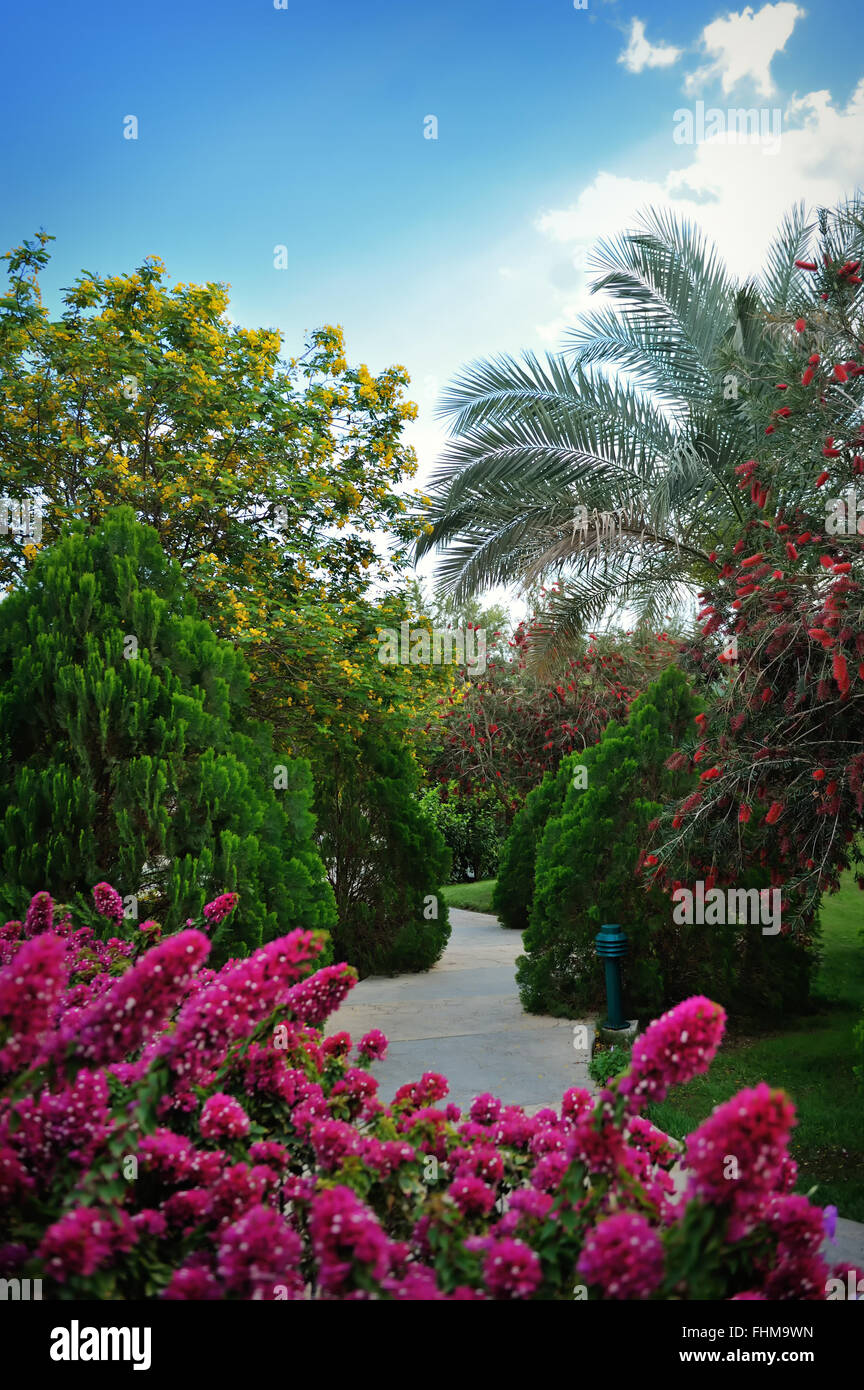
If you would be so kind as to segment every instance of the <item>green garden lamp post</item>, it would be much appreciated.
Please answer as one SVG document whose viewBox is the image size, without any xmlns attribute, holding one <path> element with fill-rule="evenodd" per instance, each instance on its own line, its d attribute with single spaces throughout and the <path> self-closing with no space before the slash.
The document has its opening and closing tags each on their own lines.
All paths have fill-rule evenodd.
<svg viewBox="0 0 864 1390">
<path fill-rule="evenodd" d="M 621 983 L 620 960 L 627 952 L 627 936 L 619 924 L 604 924 L 595 938 L 597 955 L 604 961 L 607 999 L 607 1018 L 601 1026 L 613 1030 L 626 1030 L 629 1025 L 623 1014 Z"/>
</svg>

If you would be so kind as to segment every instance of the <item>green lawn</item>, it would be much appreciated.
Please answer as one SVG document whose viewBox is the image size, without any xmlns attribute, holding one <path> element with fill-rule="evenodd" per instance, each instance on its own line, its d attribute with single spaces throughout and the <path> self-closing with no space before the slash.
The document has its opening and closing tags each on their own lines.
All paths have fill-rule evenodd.
<svg viewBox="0 0 864 1390">
<path fill-rule="evenodd" d="M 442 889 L 443 895 L 449 906 L 462 909 L 488 913 L 492 911 L 491 898 L 495 883 L 495 879 L 490 879 L 456 884 L 445 885 Z"/>
<path fill-rule="evenodd" d="M 821 1205 L 833 1202 L 844 1217 L 864 1221 L 864 1093 L 851 1072 L 856 1060 L 852 1031 L 864 1004 L 864 897 L 847 874 L 838 893 L 823 900 L 822 911 L 824 955 L 817 986 L 821 1002 L 816 1013 L 788 1020 L 783 1028 L 756 1036 L 731 1030 L 708 1074 L 674 1090 L 665 1102 L 651 1109 L 651 1119 L 667 1132 L 682 1138 L 710 1113 L 711 1109 L 740 1089 L 764 1081 L 784 1088 L 795 1102 L 799 1123 L 793 1135 L 792 1153 L 799 1166 L 798 1190 L 805 1192 L 816 1185 L 815 1200 Z"/>
</svg>

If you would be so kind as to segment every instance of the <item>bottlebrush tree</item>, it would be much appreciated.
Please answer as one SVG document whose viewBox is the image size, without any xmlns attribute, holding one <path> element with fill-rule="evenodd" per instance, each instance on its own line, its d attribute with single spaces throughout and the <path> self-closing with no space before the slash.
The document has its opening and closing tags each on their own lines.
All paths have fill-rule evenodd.
<svg viewBox="0 0 864 1390">
<path fill-rule="evenodd" d="M 864 230 L 852 213 L 846 222 L 820 218 L 818 251 L 795 262 L 801 287 L 797 311 L 764 327 L 777 340 L 777 407 L 768 419 L 754 417 L 754 455 L 737 466 L 738 484 L 749 500 L 750 513 L 711 557 L 716 579 L 702 593 L 701 633 L 692 654 L 715 679 L 717 698 L 705 723 L 681 751 L 700 772 L 698 792 L 666 810 L 660 824 L 652 875 L 682 877 L 682 864 L 710 866 L 721 883 L 738 882 L 747 870 L 759 869 L 766 883 L 783 887 L 783 930 L 807 944 L 822 893 L 836 888 L 840 871 L 859 862 L 856 838 L 864 825 L 864 463 L 864 340 L 860 268 Z"/>
<path fill-rule="evenodd" d="M 489 1094 L 477 1096 L 466 1115 L 446 1100 L 448 1081 L 433 1072 L 400 1087 L 390 1105 L 379 1102 L 369 1064 L 386 1053 L 387 1039 L 375 1029 L 358 1040 L 322 1028 L 356 981 L 344 964 L 320 968 L 322 936 L 298 929 L 215 973 L 207 969 L 209 931 L 225 910 L 217 901 L 179 933 L 162 940 L 155 922 L 132 944 L 102 939 L 40 892 L 23 918 L 0 929 L 0 1277 L 42 1279 L 45 1300 L 553 1300 L 819 1300 L 845 1297 L 861 1276 L 852 1265 L 828 1266 L 820 1252 L 832 1215 L 793 1191 L 797 1171 L 788 1151 L 795 1110 L 786 1094 L 763 1083 L 723 1103 L 685 1142 L 686 1193 L 678 1193 L 670 1172 L 681 1148 L 644 1118 L 645 1108 L 709 1067 L 724 1034 L 724 1010 L 704 997 L 692 997 L 650 1026 L 634 1045 L 630 1066 L 595 1097 L 577 1087 L 533 1117 Z M 112 913 L 120 900 L 108 885 L 99 885 L 96 910 Z"/>
<path fill-rule="evenodd" d="M 453 691 L 438 697 L 438 720 L 428 725 L 431 747 L 426 760 L 429 779 L 444 784 L 454 782 L 469 796 L 474 788 L 489 787 L 495 792 L 511 819 L 546 772 L 555 770 L 562 757 L 595 744 L 610 719 L 625 719 L 631 702 L 677 655 L 677 642 L 668 635 L 593 634 L 572 654 L 546 659 L 540 668 L 529 660 L 533 628 L 543 621 L 538 618 L 531 624 L 520 624 L 509 641 L 509 658 L 489 661 L 485 674 L 465 677 Z"/>
<path fill-rule="evenodd" d="M 316 847 L 309 766 L 274 749 L 268 728 L 247 719 L 249 674 L 242 653 L 200 619 L 177 566 L 165 557 L 155 532 L 121 508 L 90 534 L 78 529 L 39 554 L 19 586 L 0 605 L 0 905 L 18 912 L 49 877 L 67 900 L 97 879 L 109 879 L 120 888 L 133 919 L 157 911 L 171 929 L 200 912 L 205 899 L 246 882 L 244 906 L 227 921 L 216 938 L 216 957 L 248 952 L 292 922 L 318 929 L 334 924 L 334 900 Z"/>
</svg>

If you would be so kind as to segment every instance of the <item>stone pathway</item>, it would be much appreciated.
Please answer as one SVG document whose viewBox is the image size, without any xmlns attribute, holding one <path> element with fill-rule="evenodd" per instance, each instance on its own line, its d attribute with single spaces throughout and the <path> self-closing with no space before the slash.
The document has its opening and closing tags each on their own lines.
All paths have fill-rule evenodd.
<svg viewBox="0 0 864 1390">
<path fill-rule="evenodd" d="M 586 1073 L 594 1032 L 588 1024 L 575 1050 L 573 1022 L 522 1013 L 515 978 L 515 960 L 522 950 L 521 933 L 501 929 L 496 916 L 450 908 L 451 938 L 442 960 L 431 971 L 394 977 L 369 977 L 358 984 L 333 1019 L 330 1027 L 347 1030 L 355 1040 L 371 1028 L 380 1028 L 391 1042 L 387 1058 L 371 1068 L 379 1082 L 381 1099 L 389 1102 L 398 1086 L 431 1070 L 445 1075 L 451 1084 L 448 1098 L 465 1109 L 476 1095 L 489 1091 L 509 1104 L 523 1105 L 530 1113 L 547 1106 L 559 1108 L 563 1091 L 574 1085 L 593 1087 Z"/>
<path fill-rule="evenodd" d="M 522 1013 L 515 980 L 515 961 L 522 949 L 521 933 L 502 930 L 496 916 L 450 908 L 451 938 L 442 960 L 429 972 L 393 977 L 371 977 L 359 982 L 330 1024 L 332 1030 L 346 1029 L 356 1041 L 371 1028 L 380 1028 L 391 1042 L 385 1062 L 372 1065 L 383 1101 L 390 1101 L 398 1086 L 431 1070 L 445 1075 L 451 1084 L 448 1098 L 466 1110 L 475 1095 L 488 1092 L 531 1113 L 547 1106 L 558 1110 L 563 1092 L 574 1085 L 595 1089 L 586 1072 L 595 1030 L 586 1023 L 582 1048 L 574 1049 L 574 1022 Z M 839 1218 L 835 1244 L 824 1243 L 823 1254 L 830 1264 L 846 1259 L 864 1268 L 864 1224 Z"/>
</svg>

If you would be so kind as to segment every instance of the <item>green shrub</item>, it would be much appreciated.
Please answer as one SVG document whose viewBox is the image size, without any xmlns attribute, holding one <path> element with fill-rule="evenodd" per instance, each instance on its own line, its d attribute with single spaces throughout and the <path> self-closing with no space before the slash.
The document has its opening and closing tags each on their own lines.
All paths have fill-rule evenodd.
<svg viewBox="0 0 864 1390">
<path fill-rule="evenodd" d="M 504 836 L 503 809 L 492 791 L 484 789 L 468 794 L 461 791 L 455 781 L 444 787 L 430 787 L 421 798 L 421 806 L 441 834 L 451 854 L 450 882 L 456 883 L 493 877 L 497 870 Z"/>
<path fill-rule="evenodd" d="M 595 953 L 595 935 L 604 922 L 619 922 L 627 932 L 630 946 L 622 967 L 628 1009 L 635 1015 L 649 1016 L 665 1003 L 661 949 L 671 918 L 669 894 L 656 885 L 646 889 L 637 873 L 651 825 L 666 799 L 682 793 L 693 780 L 693 773 L 667 768 L 667 762 L 700 708 L 684 675 L 672 666 L 632 705 L 626 725 L 608 724 L 599 742 L 581 756 L 588 772 L 585 788 L 569 777 L 560 811 L 548 817 L 537 851 L 534 894 L 525 939 L 526 954 L 518 960 L 517 977 L 524 1007 L 530 1011 L 576 1017 L 601 1005 L 604 999 L 603 968 Z"/>
<path fill-rule="evenodd" d="M 597 1045 L 588 1066 L 589 1077 L 600 1087 L 605 1087 L 610 1079 L 622 1073 L 630 1064 L 632 1051 L 632 1040 L 624 1040 L 611 1044 L 602 1043 Z"/>
<path fill-rule="evenodd" d="M 493 910 L 505 928 L 523 931 L 527 928 L 534 889 L 535 863 L 539 841 L 549 819 L 560 811 L 573 777 L 573 768 L 585 760 L 583 753 L 574 753 L 563 758 L 556 769 L 545 774 L 541 783 L 530 792 L 515 819 L 501 852 L 496 886 L 493 895 Z"/>
<path fill-rule="evenodd" d="M 21 585 L 0 604 L 0 909 L 14 916 L 47 883 L 67 902 L 99 880 L 109 880 L 126 900 L 129 918 L 155 916 L 174 931 L 219 893 L 243 888 L 242 903 L 214 937 L 214 960 L 242 954 L 295 927 L 330 928 L 334 921 L 334 902 L 314 840 L 311 776 L 307 765 L 273 749 L 270 730 L 247 717 L 249 674 L 241 653 L 200 619 L 177 565 L 165 557 L 156 533 L 122 508 L 89 534 L 78 528 L 40 554 Z"/>
<path fill-rule="evenodd" d="M 316 807 L 319 821 L 321 850 L 336 898 L 338 921 L 333 933 L 335 956 L 352 964 L 361 975 L 427 970 L 441 957 L 450 935 L 447 905 L 439 889 L 449 876 L 450 856 L 442 836 L 424 812 L 417 795 L 419 775 L 408 748 L 394 733 L 372 725 L 363 736 L 316 763 Z"/>
</svg>

